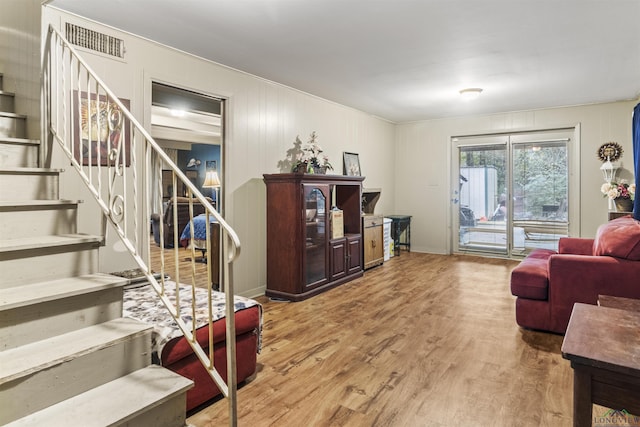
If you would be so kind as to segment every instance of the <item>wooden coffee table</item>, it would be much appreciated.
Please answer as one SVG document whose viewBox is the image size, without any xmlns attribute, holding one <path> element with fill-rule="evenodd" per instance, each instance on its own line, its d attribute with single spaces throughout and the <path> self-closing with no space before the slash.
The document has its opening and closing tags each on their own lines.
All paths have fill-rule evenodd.
<svg viewBox="0 0 640 427">
<path fill-rule="evenodd" d="M 598 305 L 604 307 L 616 308 L 626 310 L 632 311 L 636 311 L 640 312 L 640 299 L 635 299 L 619 297 L 604 295 L 598 295 Z"/>
<path fill-rule="evenodd" d="M 562 356 L 569 360 L 574 371 L 574 402 L 573 406 L 575 427 L 592 426 L 592 403 L 619 410 L 625 409 L 632 414 L 640 415 L 640 312 L 575 303 L 562 346 Z"/>
</svg>

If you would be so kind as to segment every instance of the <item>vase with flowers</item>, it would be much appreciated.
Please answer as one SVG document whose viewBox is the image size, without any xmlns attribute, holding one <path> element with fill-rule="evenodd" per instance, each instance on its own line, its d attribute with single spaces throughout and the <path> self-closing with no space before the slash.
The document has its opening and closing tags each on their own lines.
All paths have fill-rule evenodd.
<svg viewBox="0 0 640 427">
<path fill-rule="evenodd" d="M 293 166 L 293 172 L 304 173 L 315 173 L 322 174 L 326 173 L 326 170 L 333 170 L 332 166 L 329 162 L 328 156 L 323 154 L 323 150 L 317 142 L 317 136 L 315 131 L 313 131 L 310 136 L 309 142 L 308 140 L 303 147 L 298 135 L 296 138 L 296 145 L 301 146 L 301 150 L 296 157 L 296 161 Z"/>
<path fill-rule="evenodd" d="M 605 197 L 614 201 L 617 211 L 626 212 L 631 212 L 633 209 L 633 202 L 635 198 L 636 186 L 635 184 L 630 184 L 625 180 L 621 180 L 618 182 L 609 182 L 602 185 L 601 190 Z"/>
</svg>

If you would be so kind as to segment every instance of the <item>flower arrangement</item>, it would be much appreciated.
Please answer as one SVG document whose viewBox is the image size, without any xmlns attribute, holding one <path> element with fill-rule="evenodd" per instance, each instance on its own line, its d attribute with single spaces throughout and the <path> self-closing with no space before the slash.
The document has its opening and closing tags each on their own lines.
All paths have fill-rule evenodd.
<svg viewBox="0 0 640 427">
<path fill-rule="evenodd" d="M 620 183 L 615 182 L 611 182 L 603 184 L 601 188 L 601 192 L 607 197 L 612 200 L 619 199 L 619 198 L 626 199 L 635 200 L 636 184 L 630 184 L 625 180 L 620 180 Z"/>
<path fill-rule="evenodd" d="M 300 171 L 302 170 L 308 173 L 314 173 L 323 169 L 326 170 L 333 170 L 333 166 L 329 162 L 328 156 L 322 154 L 323 150 L 318 143 L 315 131 L 313 131 L 308 142 L 303 147 L 298 135 L 296 139 L 295 145 L 301 146 L 301 150 L 296 157 L 296 161 L 293 166 L 293 171 Z"/>
</svg>

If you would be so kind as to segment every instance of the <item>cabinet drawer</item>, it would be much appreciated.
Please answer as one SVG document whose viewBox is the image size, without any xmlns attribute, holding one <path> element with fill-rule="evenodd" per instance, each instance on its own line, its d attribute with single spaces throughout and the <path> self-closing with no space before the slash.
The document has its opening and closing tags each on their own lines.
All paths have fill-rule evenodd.
<svg viewBox="0 0 640 427">
<path fill-rule="evenodd" d="M 375 227 L 379 226 L 382 227 L 383 225 L 383 216 L 373 215 L 365 215 L 363 218 L 363 226 L 364 228 Z"/>
</svg>

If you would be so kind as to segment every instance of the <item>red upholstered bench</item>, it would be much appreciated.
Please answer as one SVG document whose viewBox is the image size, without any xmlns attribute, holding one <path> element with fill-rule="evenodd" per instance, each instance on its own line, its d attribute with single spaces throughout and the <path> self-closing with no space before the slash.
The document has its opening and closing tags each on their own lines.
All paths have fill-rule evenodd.
<svg viewBox="0 0 640 427">
<path fill-rule="evenodd" d="M 194 381 L 194 387 L 187 391 L 187 410 L 190 410 L 208 401 L 221 393 L 183 336 L 170 341 L 162 348 L 161 365 Z M 259 305 L 235 312 L 237 377 L 238 384 L 255 374 L 257 363 L 257 354 L 259 350 L 259 332 L 261 313 Z M 226 336 L 226 319 L 222 318 L 214 322 L 214 364 L 220 372 L 223 379 L 227 381 L 227 360 L 225 340 Z M 202 327 L 196 330 L 196 338 L 204 350 L 208 349 L 208 328 Z"/>
<path fill-rule="evenodd" d="M 154 325 L 154 332 L 152 336 L 154 361 L 169 369 L 194 381 L 194 387 L 187 391 L 187 410 L 191 410 L 217 396 L 221 393 L 181 332 L 173 319 L 158 297 L 156 291 L 148 284 L 125 288 L 123 299 L 123 315 Z M 236 357 L 237 380 L 239 384 L 255 374 L 257 365 L 257 354 L 261 348 L 262 306 L 252 299 L 235 296 L 234 308 L 235 312 Z M 208 307 L 207 290 L 195 288 L 195 315 L 192 308 L 192 291 L 190 286 L 180 285 L 180 299 L 182 320 L 188 325 L 196 318 L 196 338 L 201 347 L 208 353 L 209 333 L 207 319 Z M 214 365 L 226 382 L 227 376 L 225 297 L 223 293 L 213 292 L 211 300 L 214 319 L 213 326 L 214 356 Z M 165 296 L 175 303 L 175 283 L 168 280 L 165 284 Z"/>
</svg>

